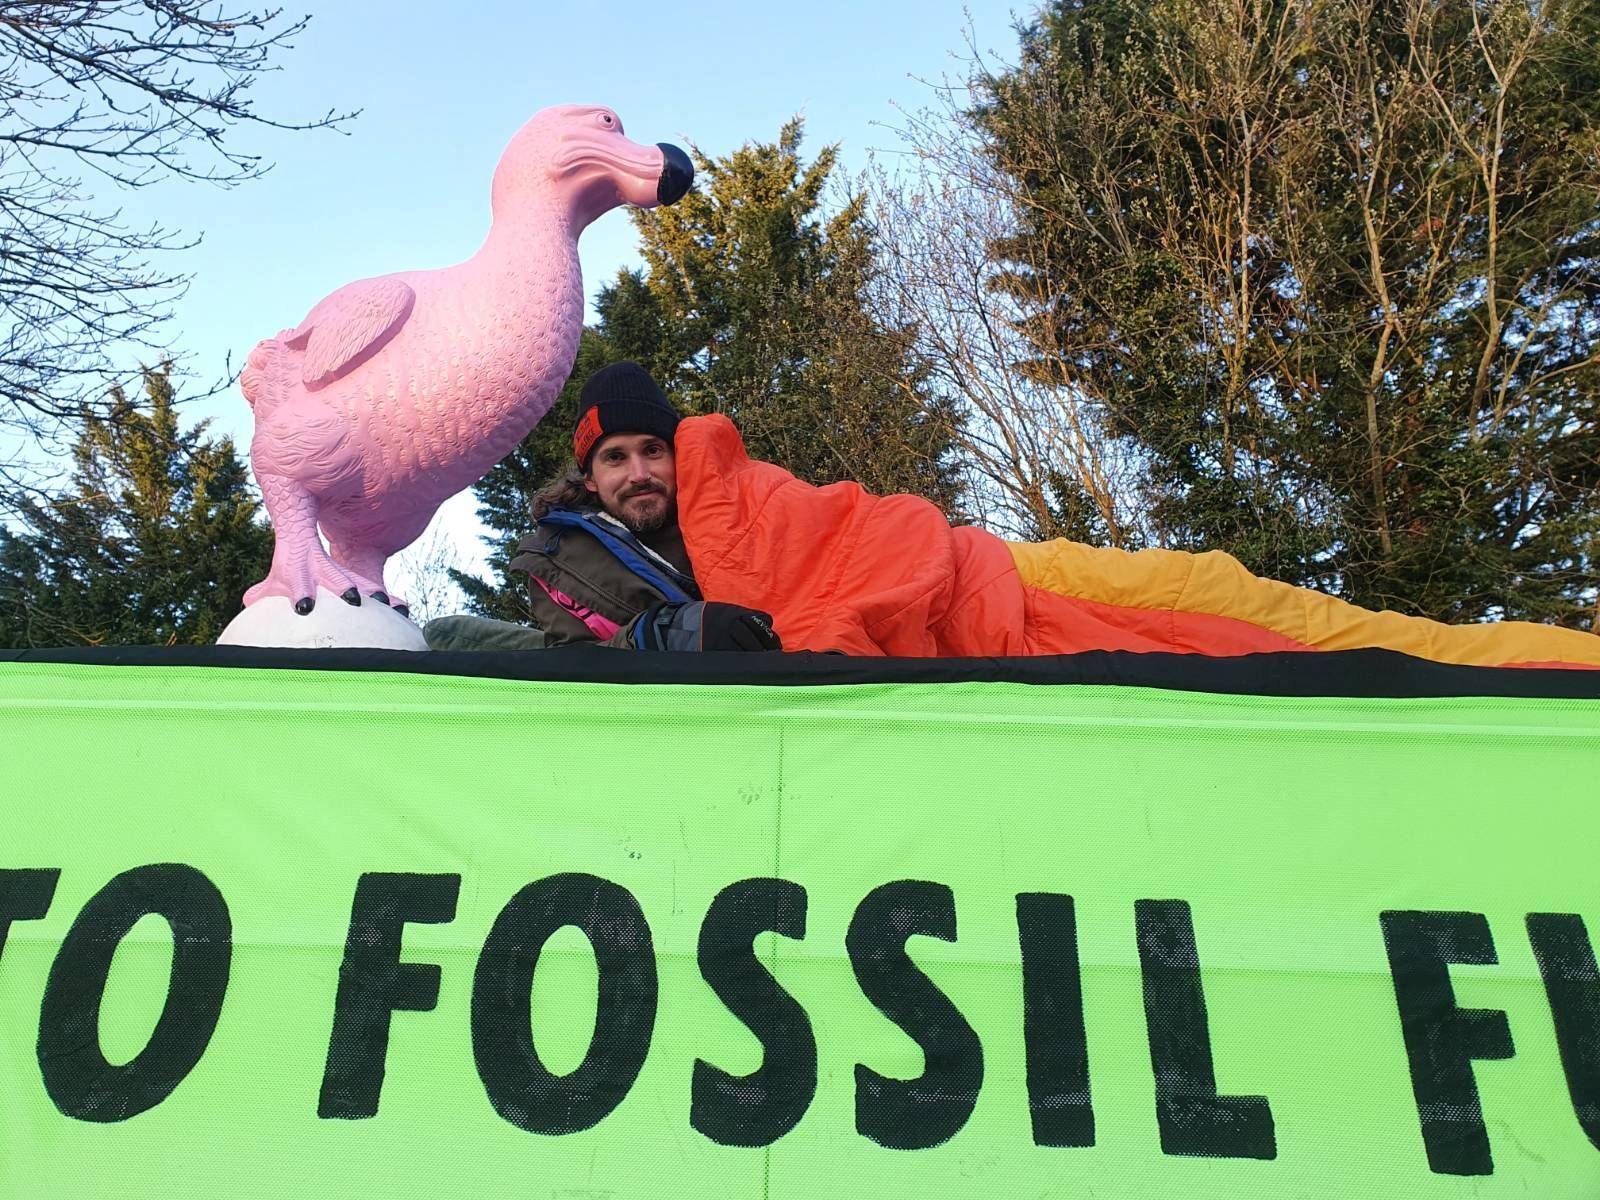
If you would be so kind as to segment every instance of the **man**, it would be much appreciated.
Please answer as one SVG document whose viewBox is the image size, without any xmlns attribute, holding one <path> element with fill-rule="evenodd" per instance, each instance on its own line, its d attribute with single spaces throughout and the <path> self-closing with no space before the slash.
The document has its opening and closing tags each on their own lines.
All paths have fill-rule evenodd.
<svg viewBox="0 0 1600 1200">
<path fill-rule="evenodd" d="M 529 576 L 532 614 L 548 645 L 586 641 L 641 650 L 759 650 L 782 649 L 768 614 L 752 609 L 702 600 L 679 527 L 674 439 L 680 418 L 654 380 L 635 362 L 618 362 L 599 370 L 583 387 L 574 439 L 575 465 L 562 479 L 541 491 L 534 501 L 535 532 L 521 542 L 510 567 Z"/>
<path fill-rule="evenodd" d="M 1265 652 L 1379 648 L 1460 665 L 1600 668 L 1600 638 L 1579 631 L 1519 622 L 1464 627 L 1358 608 L 1336 598 L 1254 576 L 1228 554 L 1103 549 L 1061 539 L 1035 544 L 1009 542 L 976 527 L 954 527 L 934 504 L 910 495 L 874 496 L 850 481 L 812 487 L 778 466 L 750 458 L 733 423 L 718 414 L 678 420 L 659 390 L 637 366 L 619 364 L 590 381 L 574 445 L 580 468 L 554 495 L 570 506 L 549 510 L 519 559 L 544 594 L 539 619 L 565 635 L 641 647 L 769 644 L 775 626 L 790 650 L 910 657 L 1036 656 L 1112 650 L 1226 656 Z M 696 603 L 704 593 L 725 603 Z"/>
</svg>

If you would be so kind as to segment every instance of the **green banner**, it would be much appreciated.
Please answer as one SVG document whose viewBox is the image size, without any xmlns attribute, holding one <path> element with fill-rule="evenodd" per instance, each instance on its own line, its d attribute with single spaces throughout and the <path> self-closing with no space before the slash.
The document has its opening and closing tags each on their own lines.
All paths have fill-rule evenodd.
<svg viewBox="0 0 1600 1200">
<path fill-rule="evenodd" d="M 0 1195 L 19 1197 L 459 1196 L 564 1200 L 672 1197 L 1523 1197 L 1588 1200 L 1600 1195 L 1600 700 L 1291 699 L 1113 687 L 967 683 L 789 687 L 581 684 L 383 673 L 11 664 L 0 666 L 0 737 L 7 773 L 0 840 Z"/>
</svg>

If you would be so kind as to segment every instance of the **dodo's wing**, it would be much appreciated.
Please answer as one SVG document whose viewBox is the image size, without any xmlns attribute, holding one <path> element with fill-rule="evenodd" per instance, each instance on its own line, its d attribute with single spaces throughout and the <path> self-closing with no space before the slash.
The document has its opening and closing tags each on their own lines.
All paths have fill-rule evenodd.
<svg viewBox="0 0 1600 1200">
<path fill-rule="evenodd" d="M 337 378 L 343 371 L 373 355 L 397 333 L 410 314 L 415 301 L 415 291 L 401 279 L 391 276 L 352 282 L 321 300 L 286 340 L 291 346 L 304 348 L 301 376 L 306 388 L 317 388 Z"/>
</svg>

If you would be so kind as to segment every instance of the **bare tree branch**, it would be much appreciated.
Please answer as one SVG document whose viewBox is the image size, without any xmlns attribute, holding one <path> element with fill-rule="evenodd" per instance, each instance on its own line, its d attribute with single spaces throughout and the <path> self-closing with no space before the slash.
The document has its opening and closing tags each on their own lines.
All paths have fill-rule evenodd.
<svg viewBox="0 0 1600 1200">
<path fill-rule="evenodd" d="M 130 226 L 117 208 L 100 203 L 90 183 L 135 189 L 174 177 L 230 187 L 260 176 L 269 165 L 230 140 L 240 124 L 291 130 L 336 128 L 354 114 L 329 111 L 305 120 L 281 120 L 255 110 L 248 89 L 307 26 L 307 18 L 287 19 L 280 9 L 234 9 L 216 0 L 42 0 L 0 3 L 0 428 L 42 437 L 86 410 L 101 411 L 112 386 L 138 376 L 135 359 L 161 357 L 165 325 L 188 277 L 166 261 L 198 241 L 159 224 Z"/>
</svg>

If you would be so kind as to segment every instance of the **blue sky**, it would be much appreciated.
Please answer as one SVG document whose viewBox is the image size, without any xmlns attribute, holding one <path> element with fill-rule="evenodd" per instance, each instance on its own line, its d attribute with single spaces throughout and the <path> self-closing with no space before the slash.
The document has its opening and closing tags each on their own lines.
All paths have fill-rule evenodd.
<svg viewBox="0 0 1600 1200">
<path fill-rule="evenodd" d="M 118 198 L 130 223 L 158 219 L 204 239 L 175 262 L 195 276 L 169 330 L 173 350 L 187 353 L 193 391 L 221 376 L 230 351 L 236 368 L 256 341 L 300 320 L 320 297 L 351 280 L 392 271 L 448 265 L 471 254 L 487 229 L 489 176 L 507 139 L 534 111 L 557 102 L 603 103 L 617 109 L 634 141 L 693 143 L 714 157 L 752 140 L 771 140 L 791 115 L 805 116 L 808 152 L 838 141 L 847 171 L 862 170 L 872 149 L 893 152 L 897 105 L 919 108 L 933 99 L 926 82 L 961 73 L 968 30 L 979 48 L 1012 58 L 1014 9 L 997 5 L 967 7 L 959 0 L 906 0 L 860 5 L 831 0 L 803 5 L 521 3 L 485 0 L 448 6 L 422 0 L 342 0 L 323 6 L 275 72 L 251 89 L 260 112 L 282 119 L 318 115 L 329 107 L 364 110 L 342 133 L 240 129 L 232 144 L 275 163 L 267 177 L 231 190 L 176 181 Z M 602 217 L 584 235 L 579 250 L 590 295 L 622 266 L 637 264 L 633 228 L 623 212 Z M 249 445 L 249 411 L 235 389 L 188 410 Z M 479 559 L 470 495 L 447 504 L 445 523 L 470 565 Z"/>
</svg>

